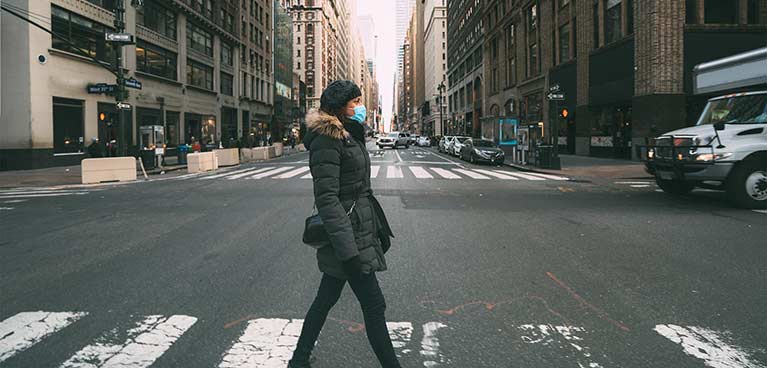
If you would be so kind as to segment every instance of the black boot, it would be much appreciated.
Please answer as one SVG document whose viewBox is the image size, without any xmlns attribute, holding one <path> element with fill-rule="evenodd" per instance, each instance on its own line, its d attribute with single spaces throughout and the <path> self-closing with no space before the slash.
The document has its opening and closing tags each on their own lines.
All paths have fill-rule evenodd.
<svg viewBox="0 0 767 368">
<path fill-rule="evenodd" d="M 309 361 L 297 362 L 291 359 L 288 363 L 288 364 L 287 368 L 311 368 L 311 363 L 310 365 Z"/>
</svg>

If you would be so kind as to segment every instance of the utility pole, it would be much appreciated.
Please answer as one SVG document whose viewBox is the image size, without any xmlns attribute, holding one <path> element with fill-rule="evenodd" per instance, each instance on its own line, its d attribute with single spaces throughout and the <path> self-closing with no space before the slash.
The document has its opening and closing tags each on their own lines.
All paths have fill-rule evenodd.
<svg viewBox="0 0 767 368">
<path fill-rule="evenodd" d="M 443 137 L 445 135 L 444 130 L 445 132 L 445 129 L 443 121 L 443 100 L 442 102 L 444 88 L 445 89 L 444 79 L 443 81 L 441 81 L 438 87 L 437 86 L 439 93 L 439 103 L 440 127 L 440 132 Z"/>
<path fill-rule="evenodd" d="M 117 121 L 119 129 L 118 133 L 119 139 L 120 156 L 127 156 L 127 135 L 123 115 L 123 102 L 127 97 L 127 92 L 125 88 L 122 64 L 122 52 L 124 44 L 119 42 L 113 42 L 115 57 L 115 62 L 116 84 L 115 95 L 117 114 Z M 119 34 L 124 33 L 125 29 L 124 15 L 125 11 L 125 7 L 124 0 L 115 0 L 115 10 L 114 8 L 115 18 L 114 23 L 115 33 Z"/>
</svg>

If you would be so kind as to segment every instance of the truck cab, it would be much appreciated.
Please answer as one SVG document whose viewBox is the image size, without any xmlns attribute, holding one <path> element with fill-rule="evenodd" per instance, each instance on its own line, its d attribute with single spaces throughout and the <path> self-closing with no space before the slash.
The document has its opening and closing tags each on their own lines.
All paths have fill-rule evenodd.
<svg viewBox="0 0 767 368">
<path fill-rule="evenodd" d="M 695 69 L 695 92 L 711 93 L 719 91 L 717 85 L 721 85 L 723 91 L 735 89 L 742 92 L 726 94 L 709 99 L 695 126 L 669 131 L 656 138 L 647 151 L 645 159 L 647 171 L 655 175 L 658 186 L 665 192 L 676 195 L 687 194 L 696 187 L 723 190 L 735 205 L 746 208 L 767 208 L 767 47 L 728 58 L 699 65 Z"/>
</svg>

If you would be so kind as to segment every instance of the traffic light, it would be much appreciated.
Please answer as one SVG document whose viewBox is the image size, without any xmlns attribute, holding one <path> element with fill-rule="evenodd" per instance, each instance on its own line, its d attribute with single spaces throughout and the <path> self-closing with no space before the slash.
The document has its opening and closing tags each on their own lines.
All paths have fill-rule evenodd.
<svg viewBox="0 0 767 368">
<path fill-rule="evenodd" d="M 560 111 L 559 116 L 566 119 L 569 115 L 569 110 L 566 108 L 561 108 Z"/>
<path fill-rule="evenodd" d="M 105 123 L 107 119 L 107 117 L 106 113 L 102 112 L 100 113 L 99 114 L 99 123 Z"/>
</svg>

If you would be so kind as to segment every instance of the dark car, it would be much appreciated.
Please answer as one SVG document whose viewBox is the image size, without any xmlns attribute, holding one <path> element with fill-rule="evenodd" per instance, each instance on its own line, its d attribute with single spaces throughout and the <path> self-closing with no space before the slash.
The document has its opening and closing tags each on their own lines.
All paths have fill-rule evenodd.
<svg viewBox="0 0 767 368">
<path fill-rule="evenodd" d="M 488 162 L 492 164 L 501 164 L 504 162 L 505 158 L 504 152 L 491 140 L 470 138 L 464 141 L 460 151 L 460 158 L 463 160 L 467 160 L 473 163 Z"/>
</svg>

